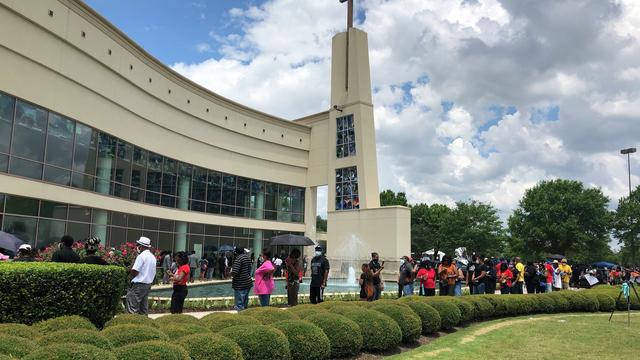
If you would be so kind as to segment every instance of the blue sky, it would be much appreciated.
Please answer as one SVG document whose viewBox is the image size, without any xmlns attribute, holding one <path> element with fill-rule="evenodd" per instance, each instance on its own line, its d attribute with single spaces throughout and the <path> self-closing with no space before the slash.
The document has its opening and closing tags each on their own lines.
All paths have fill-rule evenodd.
<svg viewBox="0 0 640 360">
<path fill-rule="evenodd" d="M 251 6 L 258 6 L 264 1 L 246 0 L 187 1 L 176 0 L 134 0 L 126 1 L 104 0 L 86 0 L 86 3 L 111 22 L 151 54 L 166 64 L 172 64 L 178 62 L 199 62 L 211 57 L 220 57 L 216 52 L 215 40 L 209 35 L 212 33 L 223 36 L 233 33 L 241 32 L 240 23 L 232 20 L 228 13 L 231 8 L 243 8 Z M 211 43 L 213 52 L 198 52 L 195 46 L 199 43 Z"/>
</svg>

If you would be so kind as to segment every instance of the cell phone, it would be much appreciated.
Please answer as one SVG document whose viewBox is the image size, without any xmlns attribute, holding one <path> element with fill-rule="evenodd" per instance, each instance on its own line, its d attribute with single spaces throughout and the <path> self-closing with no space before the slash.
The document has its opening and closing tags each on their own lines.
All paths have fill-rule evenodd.
<svg viewBox="0 0 640 360">
<path fill-rule="evenodd" d="M 384 260 L 382 263 L 382 266 L 384 266 L 385 262 Z"/>
</svg>

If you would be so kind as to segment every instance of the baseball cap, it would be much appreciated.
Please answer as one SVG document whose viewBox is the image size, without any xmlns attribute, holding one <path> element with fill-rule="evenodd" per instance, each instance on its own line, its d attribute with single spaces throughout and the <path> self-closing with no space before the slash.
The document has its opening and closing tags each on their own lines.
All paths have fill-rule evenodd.
<svg viewBox="0 0 640 360">
<path fill-rule="evenodd" d="M 151 241 L 149 238 L 145 237 L 140 237 L 139 240 L 136 241 L 137 244 L 146 247 L 151 247 Z"/>
<path fill-rule="evenodd" d="M 31 247 L 29 244 L 23 244 L 21 245 L 20 245 L 18 249 L 20 250 L 24 250 L 31 251 L 32 248 Z"/>
<path fill-rule="evenodd" d="M 553 260 L 553 264 L 558 264 L 558 260 Z"/>
</svg>

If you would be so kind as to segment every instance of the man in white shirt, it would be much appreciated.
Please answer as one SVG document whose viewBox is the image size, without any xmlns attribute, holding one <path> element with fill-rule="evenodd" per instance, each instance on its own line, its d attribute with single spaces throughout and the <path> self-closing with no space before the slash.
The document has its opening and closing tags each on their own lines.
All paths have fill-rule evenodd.
<svg viewBox="0 0 640 360">
<path fill-rule="evenodd" d="M 132 280 L 126 296 L 126 304 L 127 312 L 133 314 L 141 314 L 148 315 L 148 296 L 152 285 L 155 279 L 156 271 L 156 259 L 151 250 L 151 242 L 149 238 L 141 237 L 136 243 L 136 248 L 138 255 L 130 271 L 129 278 Z"/>
</svg>

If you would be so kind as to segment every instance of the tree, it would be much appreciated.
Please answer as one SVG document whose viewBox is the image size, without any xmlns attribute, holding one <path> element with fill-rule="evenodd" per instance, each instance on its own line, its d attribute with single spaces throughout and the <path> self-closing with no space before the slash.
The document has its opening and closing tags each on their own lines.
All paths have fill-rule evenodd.
<svg viewBox="0 0 640 360">
<path fill-rule="evenodd" d="M 638 237 L 640 234 L 640 186 L 633 190 L 629 197 L 624 197 L 619 200 L 619 204 L 613 217 L 613 236 L 618 240 L 622 247 L 620 252 L 623 258 L 623 262 L 629 264 L 634 265 L 638 265 L 638 248 L 640 244 Z"/>
<path fill-rule="evenodd" d="M 485 255 L 499 255 L 503 250 L 505 238 L 502 223 L 497 213 L 497 209 L 490 204 L 473 200 L 469 202 L 458 202 L 451 215 L 449 227 L 452 231 L 449 235 L 454 247 L 465 247 L 469 253 L 474 252 Z"/>
<path fill-rule="evenodd" d="M 412 251 L 420 253 L 430 249 L 451 253 L 453 250 L 449 242 L 450 236 L 450 228 L 449 227 L 452 211 L 448 206 L 440 204 L 427 205 L 422 203 L 412 206 L 411 211 L 411 237 Z"/>
<path fill-rule="evenodd" d="M 509 219 L 508 224 L 511 235 L 510 242 L 510 251 L 520 251 L 520 255 L 528 259 L 539 259 L 550 253 L 560 253 L 578 262 L 585 262 L 596 261 L 610 253 L 608 245 L 611 215 L 607 209 L 609 200 L 599 188 L 585 188 L 580 181 L 557 179 L 550 181 L 542 181 L 532 188 L 527 190 Z"/>
<path fill-rule="evenodd" d="M 316 231 L 321 232 L 327 232 L 327 220 L 322 218 L 318 215 L 317 214 L 316 221 Z"/>
<path fill-rule="evenodd" d="M 394 205 L 409 206 L 406 198 L 406 193 L 402 192 L 395 193 L 391 190 L 388 189 L 380 193 L 380 202 L 381 206 L 390 206 Z"/>
</svg>

